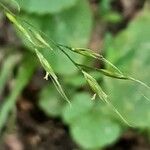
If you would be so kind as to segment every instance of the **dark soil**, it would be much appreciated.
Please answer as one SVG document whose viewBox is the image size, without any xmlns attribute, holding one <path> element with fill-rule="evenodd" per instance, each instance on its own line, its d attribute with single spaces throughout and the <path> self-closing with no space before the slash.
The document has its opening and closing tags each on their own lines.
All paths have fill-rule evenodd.
<svg viewBox="0 0 150 150">
<path fill-rule="evenodd" d="M 150 150 L 150 144 L 148 140 L 148 139 L 145 138 L 142 134 L 138 134 L 137 131 L 134 130 L 130 130 L 128 131 L 122 136 L 118 142 L 109 148 L 106 148 L 106 150 Z"/>
<path fill-rule="evenodd" d="M 37 84 L 35 88 L 33 80 L 30 85 L 25 89 L 17 104 L 17 128 L 13 134 L 10 134 L 6 136 L 4 144 L 4 150 L 80 150 L 80 149 L 71 138 L 68 127 L 64 124 L 60 118 L 50 118 L 45 115 L 36 105 L 37 101 L 37 94 L 39 90 Z M 144 135 L 139 133 L 135 130 L 130 129 L 132 130 L 127 131 L 116 143 L 105 149 L 106 150 L 150 150 L 150 144 L 147 139 Z"/>
</svg>

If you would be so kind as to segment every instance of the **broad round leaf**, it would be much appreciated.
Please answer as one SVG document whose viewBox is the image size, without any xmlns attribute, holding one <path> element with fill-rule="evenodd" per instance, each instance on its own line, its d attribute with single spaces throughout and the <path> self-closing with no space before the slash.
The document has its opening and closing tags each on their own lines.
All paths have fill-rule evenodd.
<svg viewBox="0 0 150 150">
<path fill-rule="evenodd" d="M 59 93 L 56 90 L 53 85 L 48 85 L 50 86 L 47 86 L 42 90 L 40 94 L 40 98 L 38 104 L 41 109 L 49 116 L 55 116 L 55 117 L 60 115 L 61 114 L 64 103 L 64 102 L 60 97 Z"/>
<path fill-rule="evenodd" d="M 81 93 L 79 94 L 80 93 L 76 94 L 73 98 L 72 103 L 71 101 L 72 106 L 71 108 L 67 105 L 68 106 L 64 107 L 63 112 L 63 118 L 66 123 L 71 124 L 75 121 L 79 119 L 78 118 L 85 114 L 92 109 L 94 103 L 91 99 L 90 95 L 87 93 Z"/>
<path fill-rule="evenodd" d="M 19 4 L 22 10 L 23 10 L 29 13 L 34 13 L 42 15 L 44 14 L 48 14 L 57 13 L 63 10 L 73 6 L 76 4 L 77 0 L 68 0 L 70 1 L 66 0 L 37 0 L 39 1 L 35 0 L 16 0 Z"/>
<path fill-rule="evenodd" d="M 65 123 L 69 124 L 71 134 L 76 143 L 80 145 L 83 149 L 91 149 L 100 148 L 112 143 L 116 141 L 117 139 L 121 134 L 121 130 L 120 126 L 116 123 L 115 123 L 110 120 L 105 116 L 103 114 L 101 110 L 101 105 L 104 105 L 98 101 L 92 101 L 90 96 L 86 93 L 81 93 L 74 96 L 72 101 L 72 105 L 71 109 L 69 106 L 64 107 L 63 112 L 63 119 Z"/>
<path fill-rule="evenodd" d="M 92 149 L 101 148 L 107 145 L 111 144 L 117 140 L 121 133 L 121 129 L 119 125 L 116 123 L 115 123 L 103 116 L 99 113 L 94 112 L 90 111 L 89 113 L 84 116 L 80 117 L 71 127 L 71 133 L 73 138 L 82 148 L 87 149 Z"/>
</svg>

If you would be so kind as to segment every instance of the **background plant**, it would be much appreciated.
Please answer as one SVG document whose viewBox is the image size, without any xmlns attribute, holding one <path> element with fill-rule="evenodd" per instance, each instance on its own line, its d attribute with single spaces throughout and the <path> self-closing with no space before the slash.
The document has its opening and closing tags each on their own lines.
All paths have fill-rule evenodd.
<svg viewBox="0 0 150 150">
<path fill-rule="evenodd" d="M 107 90 L 113 101 L 108 104 L 113 104 L 117 110 L 123 114 L 128 122 L 135 125 L 133 126 L 148 128 L 149 124 L 149 119 L 147 122 L 143 122 L 143 116 L 147 116 L 149 105 L 148 101 L 145 101 L 145 94 L 148 98 L 149 91 L 139 84 L 139 88 L 135 83 L 124 82 L 118 80 L 114 83 L 108 79 L 103 79 L 103 76 L 99 76 L 98 71 L 108 76 L 119 78 L 129 79 L 130 78 L 125 76 L 101 56 L 87 49 L 72 48 L 64 45 L 70 45 L 76 47 L 79 45 L 84 47 L 87 43 L 89 39 L 91 30 L 92 18 L 87 1 L 82 1 L 80 5 L 74 2 L 74 7 L 70 5 L 71 8 L 59 14 L 60 8 L 56 15 L 53 11 L 49 12 L 45 10 L 38 11 L 38 4 L 32 6 L 31 9 L 24 8 L 25 4 L 22 4 L 22 11 L 18 19 L 8 12 L 7 16 L 16 26 L 21 32 L 18 33 L 24 43 L 26 48 L 36 52 L 37 55 L 46 72 L 48 72 L 63 98 L 68 100 L 54 72 L 55 72 L 65 79 L 62 82 L 64 89 L 68 90 L 67 94 L 73 95 L 72 106 L 71 110 L 67 104 L 60 101 L 61 97 L 54 90 L 51 84 L 47 86 L 41 91 L 39 105 L 49 116 L 61 117 L 65 123 L 69 125 L 71 134 L 74 140 L 83 148 L 96 148 L 103 147 L 117 140 L 124 130 L 124 124 L 120 123 L 120 119 L 118 119 L 118 115 L 115 115 L 109 107 L 98 101 L 94 102 L 90 100 L 92 96 L 83 91 L 79 94 L 76 90 L 86 84 L 78 72 L 82 68 L 90 70 L 92 76 L 83 71 L 82 72 L 89 84 L 97 95 L 102 99 L 108 103 L 106 99 L 106 95 L 99 86 L 93 76 L 99 81 L 101 81 L 101 85 Z M 140 31 L 141 24 L 137 23 L 142 17 L 147 18 L 147 10 L 145 6 L 145 10 L 139 19 L 134 21 L 135 26 L 131 24 L 124 32 L 120 34 L 114 39 L 112 39 L 110 34 L 106 34 L 106 44 L 105 49 L 109 52 L 107 56 L 112 60 L 115 65 L 123 68 L 129 75 L 132 71 L 125 69 L 133 64 L 133 68 L 137 70 L 133 61 L 138 52 L 136 49 L 148 42 L 149 38 L 146 40 L 141 39 L 137 40 L 137 33 L 142 34 L 136 31 Z M 71 51 L 102 60 L 107 63 L 109 71 L 103 69 L 95 70 L 84 65 L 89 62 L 86 58 L 73 54 Z M 14 101 L 24 86 L 29 80 L 24 83 L 21 82 L 23 77 L 18 77 L 18 82 L 24 84 L 20 88 L 16 87 L 17 94 L 12 96 L 14 100 L 10 100 L 11 102 L 9 109 L 14 106 Z M 122 89 L 121 86 L 125 83 L 128 90 L 122 90 L 119 92 L 123 95 L 118 96 L 115 90 Z M 142 80 L 149 84 L 147 77 L 138 77 L 134 70 L 133 76 Z M 130 107 L 131 101 L 129 98 L 132 94 L 134 103 L 132 107 L 137 106 L 136 111 Z M 150 57 L 148 55 L 142 57 L 141 62 L 145 62 Z M 124 54 L 114 54 L 113 49 L 118 49 Z M 64 54 L 64 50 L 72 56 L 68 59 Z M 30 24 L 28 24 L 23 20 L 27 20 L 37 28 L 33 28 Z M 71 19 L 69 15 L 71 12 L 76 16 Z M 73 59 L 79 63 L 74 62 L 71 65 L 70 58 Z M 7 112 L 7 110 L 4 106 L 8 107 L 10 105 L 7 104 L 2 106 Z M 84 15 L 90 17 L 85 22 Z M 22 70 L 22 75 L 27 79 L 26 75 Z M 28 52 L 30 57 L 34 57 L 32 53 Z M 57 44 L 50 39 L 52 38 L 58 42 Z M 47 36 L 39 32 L 42 30 Z M 137 89 L 135 98 L 133 93 Z M 142 71 L 145 65 L 141 64 Z M 32 71 L 36 68 L 30 66 Z M 148 76 L 147 69 L 146 70 L 145 76 Z M 148 20 L 144 25 L 148 26 Z M 122 98 L 124 94 L 128 98 Z M 129 41 L 125 42 L 126 36 Z M 136 23 L 140 26 L 136 28 Z M 145 51 L 150 51 L 147 47 Z M 137 114 L 141 116 L 137 119 Z M 127 37 L 131 36 L 130 41 Z M 29 64 L 32 64 L 32 58 L 31 60 Z M 103 131 L 103 140 L 101 137 Z M 86 26 L 88 30 L 84 30 Z M 124 39 L 121 43 L 120 39 Z M 142 54 L 138 54 L 141 58 Z M 137 99 L 141 97 L 141 101 Z M 55 53 L 50 52 L 55 50 Z M 75 82 L 80 80 L 80 83 Z M 74 64 L 77 68 L 75 70 Z M 99 135 L 95 133 L 100 132 Z M 62 43 L 62 45 L 58 44 L 58 43 Z M 138 68 L 141 65 L 137 65 Z M 140 93 L 144 93 L 144 96 Z M 125 99 L 122 102 L 121 99 Z M 67 25 L 71 28 L 69 29 Z M 82 16 L 82 12 L 84 12 Z"/>
</svg>

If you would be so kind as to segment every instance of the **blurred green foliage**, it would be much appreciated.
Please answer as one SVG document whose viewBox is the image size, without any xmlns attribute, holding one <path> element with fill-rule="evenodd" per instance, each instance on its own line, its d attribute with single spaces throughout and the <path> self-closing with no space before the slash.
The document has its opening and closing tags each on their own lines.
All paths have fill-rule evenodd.
<svg viewBox="0 0 150 150">
<path fill-rule="evenodd" d="M 118 34 L 116 38 L 111 40 L 110 44 L 106 47 L 107 53 L 107 58 L 111 60 L 116 65 L 123 70 L 126 74 L 130 74 L 134 77 L 139 79 L 150 85 L 150 80 L 149 76 L 150 72 L 150 30 L 149 31 L 150 22 L 149 9 L 145 8 L 129 25 L 126 30 Z M 127 120 L 132 123 L 136 127 L 149 128 L 150 122 L 150 101 L 146 100 L 150 95 L 150 91 L 146 89 L 137 84 L 134 84 L 129 82 L 115 81 L 108 79 L 106 79 L 105 84 L 106 86 L 107 84 L 107 89 L 110 93 L 111 98 L 114 103 L 116 107 L 120 112 L 126 116 Z M 106 39 L 106 41 L 108 37 L 107 35 Z M 146 97 L 142 96 L 145 95 Z"/>
<path fill-rule="evenodd" d="M 23 10 L 29 13 L 33 13 L 41 15 L 48 14 L 50 14 L 57 13 L 73 6 L 77 3 L 77 0 L 56 0 L 58 1 L 54 0 L 50 0 L 52 1 L 46 0 L 39 0 L 38 2 L 35 0 L 28 0 L 24 1 L 20 0 L 16 0 L 20 6 L 22 10 Z"/>
<path fill-rule="evenodd" d="M 35 25 L 36 29 L 42 31 L 49 38 L 51 38 L 59 43 L 67 45 L 72 45 L 70 46 L 76 47 L 80 46 L 81 47 L 85 47 L 88 43 L 90 38 L 92 27 L 92 16 L 90 8 L 88 2 L 85 0 L 81 1 L 78 1 L 75 6 L 70 5 L 70 8 L 66 9 L 65 9 L 61 12 L 53 14 L 51 13 L 43 15 L 41 14 L 33 14 L 29 12 L 31 11 L 26 10 L 25 12 L 21 12 L 21 18 L 25 20 L 28 20 L 29 23 Z M 58 51 L 56 47 L 55 49 L 56 53 L 49 55 L 48 53 L 50 52 L 44 50 L 43 54 L 47 59 L 57 73 L 64 75 L 68 75 L 72 74 L 76 72 L 76 70 L 74 66 L 66 57 L 63 53 Z M 81 56 L 72 54 L 73 53 L 69 53 L 76 61 L 81 62 L 84 60 Z M 46 1 L 40 1 L 44 3 Z M 62 1 L 60 5 L 61 7 L 62 5 Z M 51 10 L 51 8 L 48 9 Z M 62 64 L 63 61 L 63 66 Z"/>
<path fill-rule="evenodd" d="M 117 23 L 121 22 L 122 18 L 121 14 L 118 12 L 113 10 L 111 4 L 113 1 L 116 1 L 114 0 L 101 0 L 100 4 L 99 5 L 99 11 L 101 18 L 102 21 L 110 23 Z"/>
<path fill-rule="evenodd" d="M 64 107 L 63 116 L 64 122 L 66 122 L 70 127 L 71 134 L 74 140 L 82 147 L 86 149 L 95 149 L 101 147 L 103 147 L 115 141 L 119 137 L 121 133 L 121 129 L 119 124 L 115 123 L 111 118 L 104 116 L 101 110 L 100 111 L 101 106 L 99 102 L 93 103 L 93 101 L 91 101 L 91 97 L 89 94 L 85 93 L 79 93 L 76 95 L 74 95 L 72 102 L 73 106 L 71 110 L 68 106 Z"/>
<path fill-rule="evenodd" d="M 66 92 L 71 98 L 72 107 L 69 106 L 62 98 L 52 85 L 51 83 L 40 90 L 38 105 L 48 116 L 61 118 L 63 122 L 69 126 L 71 136 L 78 145 L 83 149 L 96 149 L 105 147 L 115 142 L 124 132 L 128 126 L 120 121 L 120 119 L 112 110 L 108 105 L 104 105 L 96 96 L 96 100 L 91 100 L 92 96 L 86 86 L 85 80 L 67 57 L 54 46 L 51 47 L 55 53 L 51 53 L 48 48 L 41 48 L 38 56 L 44 57 L 47 62 L 40 62 L 51 64 L 54 71 L 59 75 L 62 84 Z M 87 0 L 60 0 L 39 0 L 38 2 L 35 0 L 16 0 L 21 7 L 21 11 L 18 16 L 23 20 L 25 20 L 31 24 L 31 26 L 24 21 L 25 26 L 32 28 L 32 24 L 35 31 L 41 31 L 50 43 L 52 39 L 62 44 L 74 47 L 87 47 L 90 40 L 94 22 L 94 18 L 88 2 Z M 104 44 L 104 48 L 106 55 L 105 57 L 127 74 L 129 74 L 135 78 L 139 79 L 150 85 L 149 72 L 150 74 L 150 29 L 149 31 L 150 21 L 149 10 L 145 7 L 142 11 L 129 25 L 126 29 L 115 36 L 115 37 L 108 32 L 105 35 Z M 141 129 L 150 129 L 150 102 L 146 99 L 150 97 L 150 94 L 149 90 L 142 86 L 131 81 L 126 81 L 111 79 L 104 77 L 99 72 L 89 72 L 105 89 L 109 94 L 109 98 L 115 107 L 132 126 Z M 3 104 L 0 113 L 0 129 L 6 122 L 8 114 L 15 105 L 17 97 L 28 83 L 35 69 L 38 65 L 34 62 L 33 47 L 27 42 L 22 34 L 17 31 L 17 34 L 20 38 L 24 47 L 29 50 L 27 56 L 22 56 L 21 60 L 26 60 L 21 62 L 20 68 L 15 78 L 16 83 L 12 91 Z M 111 0 L 101 0 L 99 7 L 99 14 L 102 21 L 106 23 L 117 23 L 122 20 L 122 16 L 111 8 Z M 6 69 L 1 69 L 0 76 L 0 88 L 1 92 L 7 78 L 6 74 L 11 73 L 16 62 L 9 56 L 3 65 Z M 76 61 L 80 63 L 89 64 L 89 60 L 77 54 L 68 51 L 69 55 Z M 104 96 L 102 98 L 105 102 L 105 95 L 99 86 L 96 90 Z M 11 61 L 11 65 L 6 61 Z M 90 60 L 92 66 L 94 62 Z"/>
<path fill-rule="evenodd" d="M 9 115 L 9 113 L 11 113 L 15 105 L 17 99 L 20 94 L 24 88 L 29 82 L 32 76 L 35 69 L 35 62 L 33 58 L 34 57 L 32 57 L 28 55 L 26 57 L 25 55 L 23 62 L 22 61 L 22 65 L 19 66 L 18 72 L 15 79 L 15 84 L 14 82 L 15 86 L 14 85 L 13 89 L 8 97 L 7 96 L 0 108 L 0 133 L 1 135 L 1 130 L 4 125 L 5 125 Z M 13 59 L 9 57 L 9 61 L 11 59 Z M 4 76 L 0 76 L 1 79 Z M 12 60 L 11 64 L 13 62 Z M 32 64 L 32 65 L 29 64 L 33 63 Z M 10 65 L 9 63 L 8 66 Z M 28 72 L 27 70 L 28 67 Z"/>
</svg>

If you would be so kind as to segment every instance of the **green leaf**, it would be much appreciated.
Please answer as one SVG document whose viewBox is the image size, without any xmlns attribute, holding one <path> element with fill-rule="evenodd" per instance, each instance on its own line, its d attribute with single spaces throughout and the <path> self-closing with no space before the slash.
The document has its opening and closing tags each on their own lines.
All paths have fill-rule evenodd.
<svg viewBox="0 0 150 150">
<path fill-rule="evenodd" d="M 47 23 L 48 26 L 46 27 L 46 24 L 43 28 L 45 27 L 47 28 L 44 30 L 47 30 L 46 34 L 52 37 L 56 42 L 57 39 L 57 42 L 66 45 L 70 45 L 73 47 L 77 47 L 77 46 L 81 47 L 85 47 L 88 43 L 89 42 L 91 33 L 93 20 L 92 15 L 92 13 L 89 4 L 87 0 L 82 0 L 77 3 L 77 5 L 61 13 L 52 16 L 52 20 L 49 20 Z"/>
<path fill-rule="evenodd" d="M 78 88 L 82 87 L 86 85 L 86 81 L 83 76 L 83 75 L 79 73 L 77 74 L 71 75 L 66 78 L 64 78 L 64 82 L 68 85 L 70 85 L 76 88 Z M 102 79 L 102 75 L 100 75 L 100 73 L 96 71 L 90 71 L 90 74 L 97 80 L 101 80 Z"/>
<path fill-rule="evenodd" d="M 77 73 L 78 70 L 77 69 L 71 61 L 66 57 L 64 53 L 57 48 L 52 48 L 54 49 L 54 53 L 51 53 L 51 54 L 47 51 L 41 51 L 43 55 L 51 65 L 54 68 L 55 72 L 61 75 L 66 76 L 72 75 L 76 73 Z M 71 55 L 73 54 L 69 55 L 75 60 L 77 60 L 77 56 L 75 55 Z M 78 60 L 79 61 L 80 61 L 81 63 L 82 59 L 79 55 Z"/>
<path fill-rule="evenodd" d="M 66 45 L 70 45 L 75 47 L 79 46 L 83 47 L 87 46 L 88 42 L 89 42 L 91 33 L 92 25 L 92 15 L 88 2 L 85 0 L 81 0 L 83 1 L 80 1 L 73 7 L 60 13 L 53 15 L 41 16 L 30 14 L 21 13 L 20 17 L 28 22 L 34 26 L 35 26 L 35 30 L 37 29 L 42 31 L 47 37 L 47 39 L 52 39 L 58 43 L 60 43 Z M 55 72 L 56 72 L 62 75 L 70 75 L 76 73 L 77 71 L 74 66 L 66 56 L 55 47 L 53 47 L 55 53 L 50 55 L 48 51 L 43 51 L 42 54 L 46 57 L 48 61 L 52 66 L 54 69 L 55 67 Z M 69 55 L 74 58 L 75 61 L 82 62 L 84 58 L 78 55 L 75 55 L 71 52 L 68 51 Z M 45 42 L 49 42 L 51 41 L 47 41 Z"/>
<path fill-rule="evenodd" d="M 32 59 L 28 57 L 25 58 L 29 60 L 27 61 L 25 60 L 23 64 L 20 66 L 17 76 L 15 80 L 15 85 L 12 90 L 9 96 L 5 99 L 3 104 L 1 105 L 0 112 L 0 133 L 1 131 L 1 130 L 5 124 L 9 115 L 9 114 L 15 106 L 15 105 L 17 98 L 23 89 L 27 84 L 31 78 L 32 75 L 35 68 L 35 63 L 33 59 L 32 57 Z"/>
<path fill-rule="evenodd" d="M 90 112 L 83 117 L 78 119 L 76 123 L 74 123 L 71 127 L 71 134 L 74 140 L 84 149 L 93 149 L 102 148 L 109 145 L 110 144 L 114 143 L 118 139 L 121 134 L 121 130 L 120 126 L 116 123 L 106 118 L 106 117 L 96 113 L 97 112 Z"/>
<path fill-rule="evenodd" d="M 28 13 L 35 13 L 40 15 L 49 14 L 57 13 L 61 11 L 71 7 L 75 5 L 77 1 L 78 0 L 68 0 L 70 1 L 66 0 L 38 0 L 38 3 L 37 0 L 16 0 L 19 4 L 22 10 L 26 11 Z"/>
<path fill-rule="evenodd" d="M 49 86 L 44 87 L 40 93 L 40 96 L 38 104 L 43 111 L 49 116 L 51 116 L 56 117 L 61 115 L 64 104 L 64 103 L 61 99 L 59 94 L 58 93 L 54 88 L 52 85 L 47 85 Z"/>
<path fill-rule="evenodd" d="M 91 100 L 91 96 L 87 93 L 78 93 L 73 97 L 72 102 L 72 107 L 67 107 L 69 106 L 64 107 L 63 114 L 63 119 L 65 123 L 69 124 L 71 134 L 75 142 L 81 146 L 81 149 L 96 149 L 101 148 L 116 141 L 117 139 L 121 134 L 121 130 L 120 126 L 116 123 L 110 120 L 105 116 L 103 114 L 101 111 L 101 104 L 97 101 L 93 101 Z"/>
<path fill-rule="evenodd" d="M 111 44 L 107 48 L 107 59 L 111 60 L 117 66 L 123 70 L 128 74 L 132 75 L 133 77 L 142 81 L 148 85 L 150 85 L 150 77 L 149 79 L 150 71 L 150 43 L 149 45 L 150 37 L 150 32 L 149 28 L 150 24 L 150 18 L 149 14 L 150 12 L 148 9 L 144 9 L 129 25 L 128 28 L 119 34 L 118 34 L 116 38 L 112 40 Z M 132 124 L 136 127 L 150 127 L 150 102 L 146 100 L 150 99 L 150 90 L 142 85 L 134 82 L 128 81 L 111 80 L 106 77 L 105 82 L 107 86 L 107 91 L 108 91 L 113 104 L 118 111 Z"/>
<path fill-rule="evenodd" d="M 71 109 L 69 106 L 64 107 L 63 112 L 63 118 L 66 123 L 71 124 L 75 121 L 79 119 L 78 118 L 82 116 L 83 115 L 84 115 L 91 109 L 92 109 L 94 103 L 93 102 L 91 99 L 90 95 L 87 93 L 79 93 L 75 95 L 72 99 L 72 105 Z"/>
</svg>

